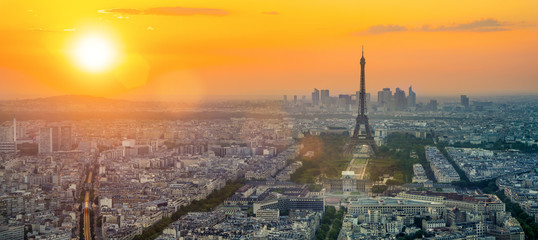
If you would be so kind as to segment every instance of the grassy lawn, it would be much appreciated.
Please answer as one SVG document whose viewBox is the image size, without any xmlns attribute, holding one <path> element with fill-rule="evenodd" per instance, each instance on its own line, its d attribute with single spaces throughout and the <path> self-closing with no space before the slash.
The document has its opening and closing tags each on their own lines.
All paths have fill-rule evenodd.
<svg viewBox="0 0 538 240">
<path fill-rule="evenodd" d="M 314 184 L 317 177 L 322 176 L 328 178 L 341 178 L 341 171 L 345 170 L 351 159 L 350 157 L 343 155 L 343 148 L 348 138 L 347 136 L 339 135 L 322 135 L 320 136 L 307 136 L 300 141 L 303 147 L 300 151 L 300 155 L 296 160 L 303 162 L 303 166 L 296 171 L 291 177 L 292 182 Z M 303 156 L 308 152 L 314 152 L 314 157 L 307 157 Z"/>
<path fill-rule="evenodd" d="M 394 180 L 390 180 L 386 183 L 390 184 L 400 184 L 412 182 L 413 172 L 413 164 L 418 163 L 422 164 L 429 178 L 433 180 L 433 173 L 425 158 L 424 151 L 424 145 L 433 144 L 432 138 L 423 139 L 417 138 L 412 135 L 400 133 L 394 133 L 389 135 L 385 146 L 380 147 L 377 154 L 374 159 L 370 160 L 367 167 L 367 171 L 370 179 L 375 181 L 385 174 L 388 174 L 394 177 Z M 416 152 L 419 158 L 415 159 L 410 158 L 410 154 L 412 151 Z"/>
<path fill-rule="evenodd" d="M 367 160 L 365 159 L 356 159 L 353 161 L 353 165 L 360 165 L 365 164 Z"/>
<path fill-rule="evenodd" d="M 409 134 L 394 133 L 389 135 L 385 146 L 381 146 L 376 156 L 369 161 L 366 172 L 371 180 L 377 180 L 386 173 L 393 176 L 395 180 L 389 180 L 387 184 L 401 184 L 411 182 L 413 175 L 412 165 L 416 163 L 421 163 L 425 169 L 428 176 L 433 180 L 433 175 L 424 155 L 424 145 L 433 145 L 431 138 L 425 139 L 421 139 Z M 323 135 L 321 136 L 308 136 L 301 140 L 304 147 L 301 150 L 300 155 L 296 160 L 303 161 L 303 166 L 296 171 L 291 177 L 292 182 L 311 184 L 315 183 L 316 178 L 320 176 L 328 178 L 341 178 L 341 171 L 345 170 L 351 159 L 349 156 L 343 156 L 343 148 L 348 138 L 347 136 L 337 135 Z M 410 153 L 414 151 L 418 154 L 419 159 L 410 159 Z M 364 164 L 366 159 L 356 159 L 353 165 Z M 303 156 L 308 152 L 314 152 L 314 157 L 307 157 Z"/>
</svg>

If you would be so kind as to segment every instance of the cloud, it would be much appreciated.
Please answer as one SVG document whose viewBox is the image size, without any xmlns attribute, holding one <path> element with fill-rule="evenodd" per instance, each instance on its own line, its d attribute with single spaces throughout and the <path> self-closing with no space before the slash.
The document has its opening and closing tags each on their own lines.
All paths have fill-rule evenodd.
<svg viewBox="0 0 538 240">
<path fill-rule="evenodd" d="M 130 8 L 123 8 L 105 9 L 97 11 L 100 13 L 114 13 L 132 15 L 152 15 L 175 16 L 184 16 L 201 15 L 224 16 L 229 14 L 229 12 L 225 10 L 221 9 L 203 8 L 197 8 L 175 7 L 156 7 L 154 8 L 150 8 L 143 10 L 134 9 Z"/>
<path fill-rule="evenodd" d="M 279 15 L 280 13 L 276 11 L 270 11 L 268 12 L 262 12 L 262 14 L 273 15 Z"/>
<path fill-rule="evenodd" d="M 506 22 L 501 22 L 497 20 L 492 18 L 477 20 L 468 23 L 454 24 L 450 26 L 444 26 L 444 25 L 432 28 L 428 25 L 423 25 L 420 31 L 462 31 L 483 32 L 504 31 L 511 30 L 507 27 L 513 24 Z"/>
<path fill-rule="evenodd" d="M 456 23 L 447 26 L 443 25 L 433 27 L 429 25 L 424 25 L 419 28 L 410 28 L 405 26 L 389 24 L 387 25 L 376 25 L 369 27 L 366 31 L 358 32 L 357 35 L 370 34 L 380 34 L 394 32 L 410 31 L 425 32 L 447 32 L 451 31 L 456 32 L 456 31 L 463 32 L 467 31 L 470 32 L 485 32 L 506 31 L 511 30 L 512 27 L 516 25 L 523 27 L 525 26 L 524 23 L 518 24 L 507 22 L 503 22 L 493 18 L 487 18 L 465 23 Z"/>
<path fill-rule="evenodd" d="M 371 26 L 368 30 L 369 33 L 376 34 L 377 34 L 392 32 L 408 31 L 407 27 L 396 25 L 389 24 L 387 25 L 379 25 Z"/>
<path fill-rule="evenodd" d="M 156 15 L 169 15 L 178 16 L 201 15 L 210 15 L 221 16 L 228 15 L 228 12 L 224 10 L 220 9 L 202 8 L 194 8 L 172 7 L 159 7 L 157 8 L 150 8 L 145 11 L 145 14 Z"/>
<path fill-rule="evenodd" d="M 102 13 L 118 13 L 134 15 L 140 14 L 143 12 L 141 11 L 136 9 L 128 8 L 120 8 L 116 9 L 106 9 L 100 10 L 97 12 Z"/>
<path fill-rule="evenodd" d="M 32 28 L 28 29 L 31 31 L 38 32 L 49 32 L 53 33 L 66 32 L 74 32 L 77 30 L 74 28 L 56 29 L 47 29 L 39 27 L 37 28 Z"/>
</svg>

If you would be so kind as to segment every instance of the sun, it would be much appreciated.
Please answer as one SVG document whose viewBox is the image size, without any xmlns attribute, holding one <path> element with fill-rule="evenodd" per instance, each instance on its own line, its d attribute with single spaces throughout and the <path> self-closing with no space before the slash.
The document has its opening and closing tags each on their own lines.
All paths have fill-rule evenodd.
<svg viewBox="0 0 538 240">
<path fill-rule="evenodd" d="M 75 40 L 71 50 L 71 57 L 76 64 L 83 70 L 94 73 L 98 73 L 103 72 L 109 69 L 117 62 L 118 54 L 117 48 L 111 39 L 107 38 L 103 35 L 95 34 L 88 34 L 82 36 Z"/>
</svg>

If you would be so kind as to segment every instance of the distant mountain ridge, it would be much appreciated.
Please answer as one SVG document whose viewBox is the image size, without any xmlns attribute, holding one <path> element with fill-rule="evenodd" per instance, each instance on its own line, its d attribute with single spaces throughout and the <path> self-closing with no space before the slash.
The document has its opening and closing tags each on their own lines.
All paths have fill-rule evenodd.
<svg viewBox="0 0 538 240">
<path fill-rule="evenodd" d="M 103 97 L 98 97 L 87 95 L 61 95 L 57 96 L 54 96 L 41 98 L 27 99 L 16 100 L 16 102 L 35 102 L 55 104 L 63 104 L 67 103 L 74 104 L 110 104 L 125 103 L 129 103 L 132 101 L 123 100 L 111 99 Z"/>
</svg>

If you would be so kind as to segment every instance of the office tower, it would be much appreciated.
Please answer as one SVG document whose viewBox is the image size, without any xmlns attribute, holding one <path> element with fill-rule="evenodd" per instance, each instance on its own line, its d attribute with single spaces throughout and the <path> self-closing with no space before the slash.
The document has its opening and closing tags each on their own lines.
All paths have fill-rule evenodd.
<svg viewBox="0 0 538 240">
<path fill-rule="evenodd" d="M 49 153 L 57 151 L 70 151 L 72 146 L 72 135 L 70 126 L 63 126 L 59 127 L 54 125 L 53 127 L 45 127 L 40 129 L 39 140 L 38 153 Z"/>
<path fill-rule="evenodd" d="M 329 94 L 329 90 L 321 90 L 320 100 L 322 105 L 326 105 L 325 106 L 329 104 L 329 100 L 330 96 Z"/>
<path fill-rule="evenodd" d="M 346 112 L 347 111 L 350 109 L 345 107 L 348 107 L 352 102 L 352 95 L 342 94 L 340 94 L 338 100 L 338 105 L 339 107 L 343 107 L 346 108 Z"/>
<path fill-rule="evenodd" d="M 70 151 L 72 148 L 72 134 L 71 127 L 69 126 L 62 126 L 60 129 L 60 139 L 59 137 L 60 142 L 59 146 L 59 150 L 64 151 Z"/>
<path fill-rule="evenodd" d="M 16 144 L 17 138 L 17 129 L 16 118 L 14 114 L 13 121 L 13 140 Z"/>
<path fill-rule="evenodd" d="M 305 97 L 303 94 L 302 99 L 303 105 L 306 101 L 306 95 Z"/>
<path fill-rule="evenodd" d="M 58 151 L 60 148 L 60 140 L 59 142 L 60 134 L 60 128 L 56 126 L 55 127 L 51 127 L 51 131 L 52 147 L 52 151 Z"/>
<path fill-rule="evenodd" d="M 319 90 L 315 88 L 314 91 L 313 93 L 312 91 L 312 102 L 314 106 L 319 105 L 320 95 L 320 94 Z"/>
<path fill-rule="evenodd" d="M 407 107 L 407 100 L 404 91 L 398 88 L 397 87 L 395 92 L 394 95 L 395 110 L 400 111 L 405 110 Z"/>
<path fill-rule="evenodd" d="M 297 103 L 297 95 L 294 95 L 294 101 L 293 99 L 295 106 Z"/>
<path fill-rule="evenodd" d="M 412 90 L 412 86 L 410 86 L 409 89 L 409 94 L 407 98 L 407 103 L 408 107 L 412 108 L 416 106 L 416 93 Z"/>
<path fill-rule="evenodd" d="M 437 100 L 430 100 L 430 101 L 427 106 L 427 109 L 431 111 L 437 111 L 438 107 L 438 105 Z"/>
<path fill-rule="evenodd" d="M 283 95 L 283 99 L 284 103 L 287 103 L 287 95 Z"/>
<path fill-rule="evenodd" d="M 382 107 L 388 108 L 390 104 L 392 101 L 392 93 L 390 89 L 391 88 L 383 88 L 383 90 L 382 91 L 378 91 L 378 104 L 381 108 Z"/>
<path fill-rule="evenodd" d="M 360 82 L 359 103 L 359 109 L 353 134 L 349 143 L 345 148 L 346 154 L 351 154 L 355 147 L 358 146 L 365 145 L 369 146 L 374 153 L 377 152 L 377 147 L 375 142 L 369 125 L 368 118 L 366 114 L 367 110 L 366 101 L 365 78 L 365 65 L 364 50 L 362 56 L 360 60 L 361 70 Z"/>
<path fill-rule="evenodd" d="M 52 142 L 52 128 L 48 127 L 44 127 L 46 128 L 40 128 L 39 134 L 38 153 L 41 154 L 46 153 L 50 153 L 53 151 Z"/>
<path fill-rule="evenodd" d="M 460 97 L 460 101 L 461 105 L 465 107 L 465 108 L 469 108 L 469 98 L 465 95 L 461 95 Z"/>
</svg>

